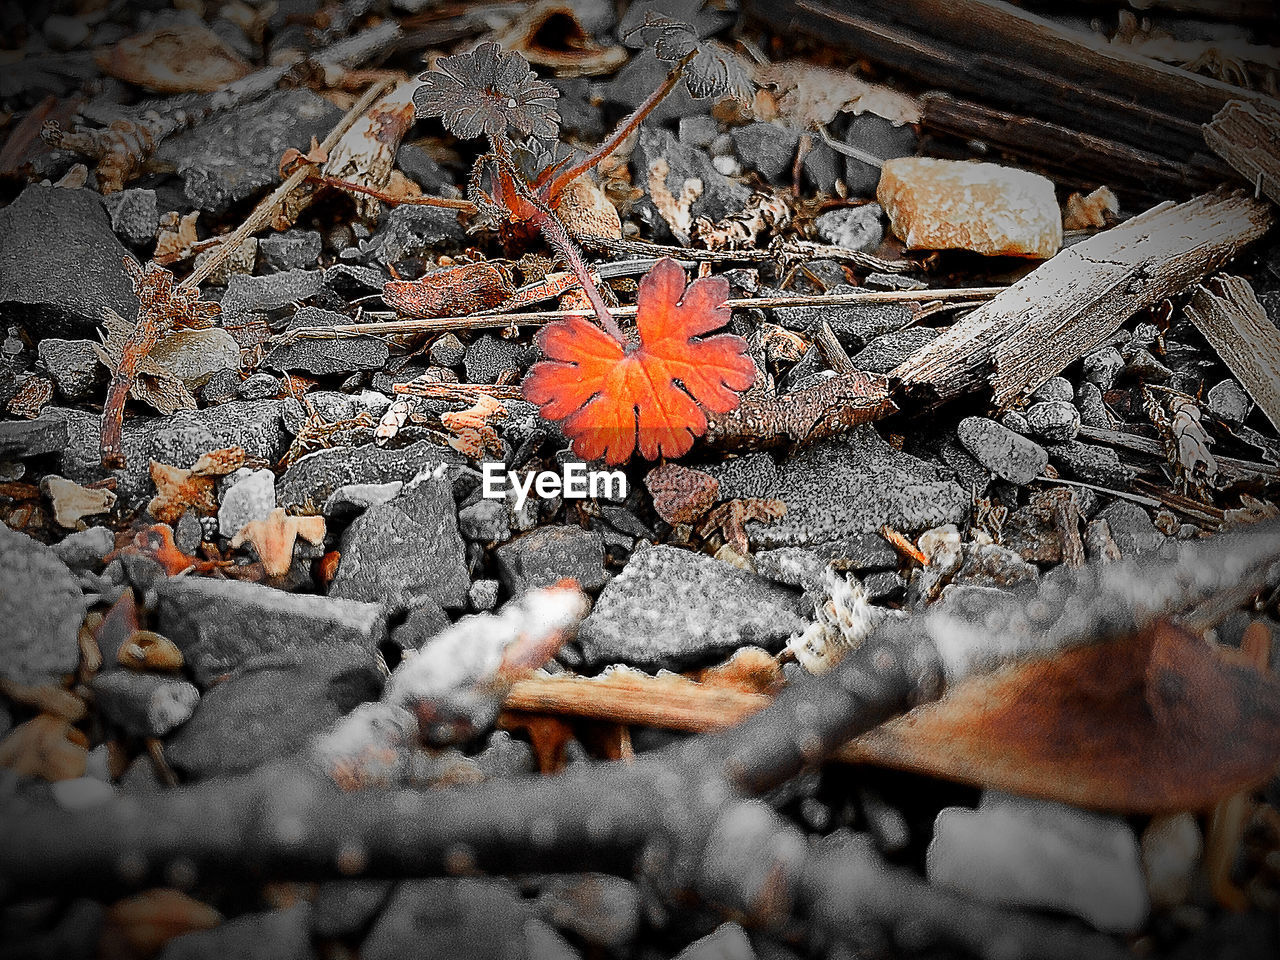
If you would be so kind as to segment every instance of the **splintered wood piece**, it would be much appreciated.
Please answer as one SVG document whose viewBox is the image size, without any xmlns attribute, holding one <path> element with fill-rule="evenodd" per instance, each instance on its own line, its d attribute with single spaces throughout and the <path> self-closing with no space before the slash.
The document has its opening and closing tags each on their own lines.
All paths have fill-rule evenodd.
<svg viewBox="0 0 1280 960">
<path fill-rule="evenodd" d="M 1004 111 L 933 90 L 921 98 L 923 109 L 922 125 L 925 130 L 965 140 L 979 140 L 1036 168 L 1053 172 L 1054 179 L 1077 188 L 1091 187 L 1102 179 L 1124 188 L 1128 193 L 1156 199 L 1190 190 L 1208 190 L 1222 181 L 1221 173 L 1200 159 L 1183 160 L 1163 157 L 1140 147 L 1121 142 L 1104 135 L 1094 135 L 1037 118 Z"/>
<path fill-rule="evenodd" d="M 1269 204 L 1238 193 L 1204 195 L 1182 204 L 1161 204 L 1117 227 L 1069 247 L 970 314 L 892 372 L 903 393 L 925 402 L 949 400 L 985 388 L 992 390 L 994 406 L 1003 408 L 1026 396 L 1079 357 L 1103 344 L 1137 311 L 1181 291 L 1229 261 L 1240 249 L 1266 232 L 1275 219 Z"/>
<path fill-rule="evenodd" d="M 1188 316 L 1213 347 L 1229 370 L 1237 377 L 1274 426 L 1280 429 L 1280 332 L 1267 316 L 1248 281 L 1238 276 L 1222 275 L 1197 288 L 1186 310 Z"/>
<path fill-rule="evenodd" d="M 1274 104 L 1233 100 L 1224 106 L 1203 129 L 1206 143 L 1252 185 L 1275 202 L 1280 203 L 1280 126 L 1280 112 Z"/>
<path fill-rule="evenodd" d="M 1204 149 L 1200 126 L 1232 99 L 1267 100 L 1263 95 L 1154 60 L 1109 42 L 1106 37 L 1072 28 L 1000 0 L 924 0 L 906 5 L 896 0 L 864 0 L 856 4 L 827 0 L 750 0 L 744 5 L 748 13 L 788 34 L 807 33 L 924 81 L 928 85 L 971 96 L 1097 136 L 1120 141 L 1180 161 Z"/>
</svg>

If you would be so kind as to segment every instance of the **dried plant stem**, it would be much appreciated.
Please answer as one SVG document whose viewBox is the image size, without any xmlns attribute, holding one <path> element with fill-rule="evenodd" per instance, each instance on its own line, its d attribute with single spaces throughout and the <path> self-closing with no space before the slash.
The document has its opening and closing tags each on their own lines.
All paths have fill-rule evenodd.
<svg viewBox="0 0 1280 960">
<path fill-rule="evenodd" d="M 224 236 L 218 249 L 181 282 L 180 287 L 195 288 L 223 264 L 246 239 L 268 224 L 292 192 L 304 183 L 315 168 L 308 164 L 298 168 L 256 207 L 237 229 Z M 334 147 L 346 131 L 394 84 L 388 79 L 372 85 L 356 102 L 320 144 L 320 149 L 326 153 Z"/>
<path fill-rule="evenodd" d="M 668 256 L 711 263 L 741 263 L 776 262 L 790 258 L 799 259 L 821 258 L 839 260 L 863 271 L 897 274 L 907 273 L 920 269 L 920 264 L 911 260 L 892 261 L 859 251 L 796 239 L 777 240 L 766 249 L 714 250 L 660 244 L 646 241 L 597 237 L 582 237 L 581 242 L 587 247 L 608 253 L 650 256 Z"/>
<path fill-rule="evenodd" d="M 579 176 L 598 165 L 603 159 L 613 153 L 622 143 L 675 87 L 682 75 L 686 66 L 698 53 L 695 49 L 672 67 L 663 83 L 639 105 L 631 115 L 621 122 L 611 135 L 594 149 L 591 154 L 578 164 L 558 174 L 547 187 L 538 186 L 538 191 L 543 197 L 554 198 Z"/>
<path fill-rule="evenodd" d="M 422 319 L 388 320 L 320 327 L 301 327 L 291 331 L 282 338 L 281 343 L 296 339 L 327 339 L 368 334 L 434 333 L 461 330 L 500 328 L 513 325 L 536 326 L 564 317 L 583 315 L 583 309 L 532 311 Z M 882 303 L 985 300 L 998 295 L 1004 287 L 970 287 L 966 288 L 895 291 L 870 291 L 866 293 L 733 298 L 724 302 L 730 309 Z M 611 308 L 612 317 L 634 316 L 636 309 L 633 305 Z M 394 316 L 388 312 L 370 311 L 365 316 Z"/>
<path fill-rule="evenodd" d="M 467 200 L 428 196 L 411 197 L 390 194 L 384 191 L 348 180 L 319 173 L 312 165 L 308 164 L 303 168 L 308 172 L 307 180 L 319 184 L 348 192 L 362 194 L 391 205 L 419 205 L 439 207 L 458 210 L 469 215 L 474 215 L 477 211 L 476 205 Z"/>
</svg>

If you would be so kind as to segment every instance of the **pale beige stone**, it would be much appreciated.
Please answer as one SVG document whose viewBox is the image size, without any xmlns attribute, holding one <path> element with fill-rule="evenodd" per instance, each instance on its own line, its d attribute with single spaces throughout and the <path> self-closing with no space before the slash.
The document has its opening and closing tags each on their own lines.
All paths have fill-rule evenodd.
<svg viewBox="0 0 1280 960">
<path fill-rule="evenodd" d="M 1014 255 L 1047 258 L 1055 255 L 1062 243 L 1062 222 L 1052 183 L 1040 175 L 995 164 L 920 158 L 895 158 L 884 163 L 876 197 L 887 212 L 894 232 L 911 249 L 964 249 L 987 255 Z"/>
</svg>

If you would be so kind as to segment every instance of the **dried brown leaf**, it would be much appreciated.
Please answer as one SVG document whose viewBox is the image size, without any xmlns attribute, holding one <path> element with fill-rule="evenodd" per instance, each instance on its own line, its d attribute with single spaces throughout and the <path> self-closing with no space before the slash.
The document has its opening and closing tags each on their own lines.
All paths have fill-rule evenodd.
<svg viewBox="0 0 1280 960">
<path fill-rule="evenodd" d="M 230 543 L 233 549 L 247 542 L 253 545 L 268 577 L 279 578 L 287 574 L 292 562 L 295 542 L 300 537 L 314 545 L 322 544 L 325 533 L 325 519 L 318 516 L 288 516 L 283 507 L 277 507 L 263 520 L 252 521 L 234 535 Z"/>
<path fill-rule="evenodd" d="M 105 74 L 160 93 L 214 92 L 248 74 L 252 67 L 241 58 L 212 30 L 200 23 L 183 23 L 140 33 L 123 39 L 107 47 L 97 58 L 98 65 Z"/>
<path fill-rule="evenodd" d="M 645 477 L 645 484 L 653 498 L 654 509 L 663 520 L 672 525 L 692 523 L 704 515 L 719 499 L 719 481 L 705 472 L 672 463 L 665 463 L 651 470 Z"/>
<path fill-rule="evenodd" d="M 212 907 L 172 888 L 155 888 L 115 902 L 106 911 L 100 942 L 102 956 L 143 960 L 156 956 L 168 941 L 187 933 L 214 928 L 222 922 L 222 915 Z"/>
<path fill-rule="evenodd" d="M 41 714 L 15 727 L 0 743 L 0 766 L 9 768 L 19 776 L 40 778 L 49 781 L 73 779 L 84 775 L 87 763 L 88 738 L 64 718 Z"/>
</svg>

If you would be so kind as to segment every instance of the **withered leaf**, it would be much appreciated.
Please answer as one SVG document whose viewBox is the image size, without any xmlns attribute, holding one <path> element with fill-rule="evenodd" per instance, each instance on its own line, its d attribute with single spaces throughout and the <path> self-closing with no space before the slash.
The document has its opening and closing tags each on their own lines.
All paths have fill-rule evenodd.
<svg viewBox="0 0 1280 960">
<path fill-rule="evenodd" d="M 288 516 L 284 507 L 277 507 L 271 511 L 267 519 L 251 521 L 234 536 L 230 542 L 231 548 L 237 548 L 247 542 L 253 545 L 267 575 L 274 578 L 282 577 L 287 574 L 292 562 L 294 544 L 299 537 L 314 545 L 322 544 L 325 533 L 325 519 L 318 516 Z"/>
<path fill-rule="evenodd" d="M 1197 637 L 1166 623 L 1128 640 L 1076 650 L 966 681 L 937 703 L 923 705 L 861 737 L 841 752 L 842 757 L 927 773 L 1000 790 L 1117 812 L 1148 813 L 1205 809 L 1229 794 L 1267 778 L 1280 762 L 1280 679 L 1236 662 Z"/>
<path fill-rule="evenodd" d="M 233 447 L 203 454 L 189 470 L 151 460 L 149 471 L 158 493 L 147 505 L 151 515 L 164 524 L 175 524 L 188 509 L 194 509 L 203 515 L 213 515 L 217 510 L 218 505 L 215 493 L 216 478 L 233 472 L 244 464 L 245 454 L 243 448 Z"/>
</svg>

